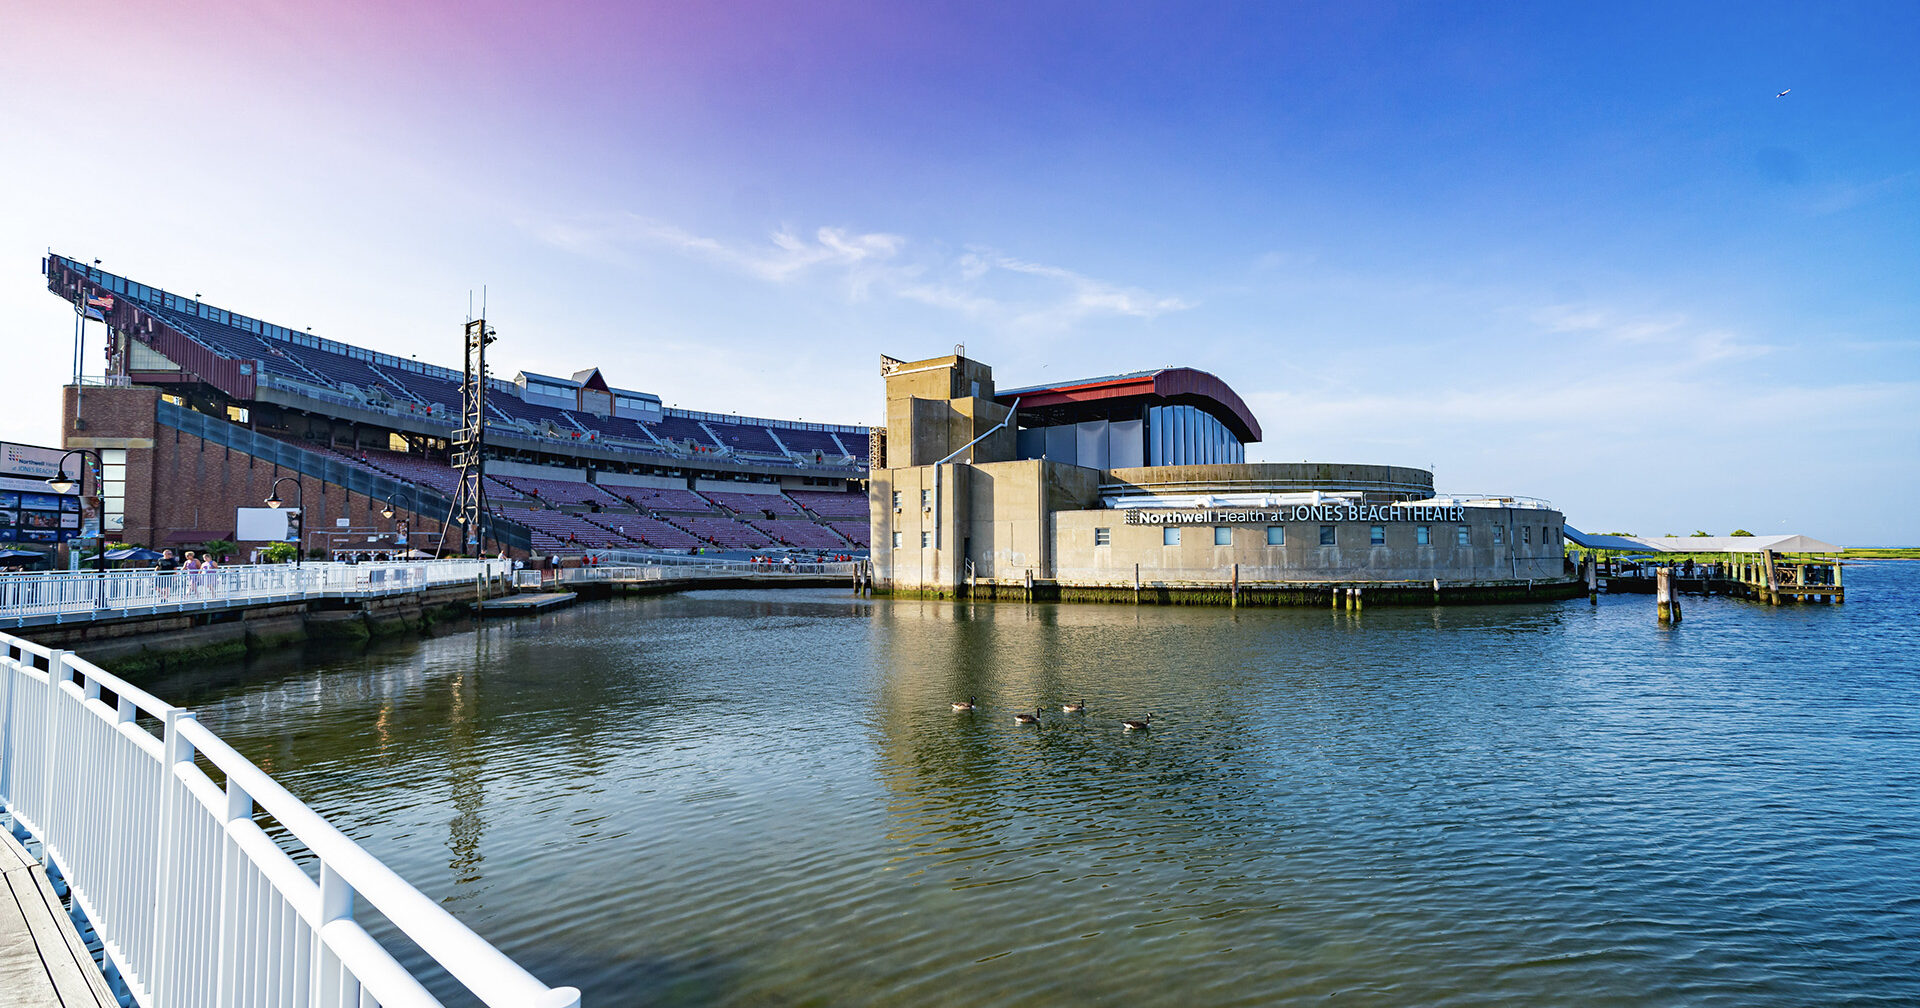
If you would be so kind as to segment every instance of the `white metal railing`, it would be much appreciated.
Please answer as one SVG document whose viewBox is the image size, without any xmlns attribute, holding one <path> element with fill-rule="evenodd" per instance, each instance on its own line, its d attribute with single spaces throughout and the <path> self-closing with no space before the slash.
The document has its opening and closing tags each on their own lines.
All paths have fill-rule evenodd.
<svg viewBox="0 0 1920 1008">
<path fill-rule="evenodd" d="M 98 930 L 106 957 L 144 1008 L 374 1005 L 437 1008 L 441 1002 L 355 919 L 356 903 L 365 902 L 485 1005 L 566 1008 L 581 1003 L 577 989 L 550 989 L 378 861 L 202 725 L 192 712 L 162 702 L 72 654 L 0 633 L 0 806 L 41 841 L 43 855 L 68 881 L 74 902 Z M 293 852 L 269 835 L 254 818 L 263 812 L 280 825 Z M 293 853 L 309 854 L 314 875 L 294 860 Z M 218 771 L 222 785 L 201 768 L 202 761 Z"/>
<path fill-rule="evenodd" d="M 511 571 L 511 561 L 462 559 L 348 564 L 329 562 L 295 565 L 256 565 L 224 567 L 211 571 L 177 571 L 164 573 L 151 569 L 114 571 L 0 574 L 0 626 L 19 626 L 159 612 L 223 608 L 235 605 L 319 597 L 372 596 L 473 581 L 477 576 L 504 576 Z"/>
</svg>

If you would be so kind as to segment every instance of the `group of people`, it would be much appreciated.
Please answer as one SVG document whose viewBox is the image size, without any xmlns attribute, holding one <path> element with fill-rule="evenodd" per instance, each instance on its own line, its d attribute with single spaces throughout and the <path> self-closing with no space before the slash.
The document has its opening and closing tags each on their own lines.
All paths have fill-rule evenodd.
<svg viewBox="0 0 1920 1008">
<path fill-rule="evenodd" d="M 182 557 L 176 557 L 173 549 L 163 549 L 161 557 L 154 562 L 157 573 L 169 579 L 161 582 L 161 593 L 164 597 L 170 594 L 168 584 L 171 575 L 181 574 L 184 593 L 189 595 L 196 594 L 203 588 L 211 592 L 217 579 L 211 575 L 221 567 L 210 552 L 197 553 L 191 550 L 185 551 Z"/>
</svg>

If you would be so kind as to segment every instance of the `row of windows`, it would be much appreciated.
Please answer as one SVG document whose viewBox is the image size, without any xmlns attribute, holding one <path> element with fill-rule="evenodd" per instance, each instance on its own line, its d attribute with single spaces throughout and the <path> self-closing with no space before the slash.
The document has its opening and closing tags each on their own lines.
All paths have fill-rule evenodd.
<svg viewBox="0 0 1920 1008">
<path fill-rule="evenodd" d="M 1234 526 L 1212 526 L 1213 545 L 1232 546 Z M 1337 546 L 1337 525 L 1320 525 L 1318 531 L 1318 544 L 1322 546 Z M 1265 542 L 1271 546 L 1285 545 L 1285 526 L 1265 526 Z M 1369 527 L 1369 546 L 1387 546 L 1386 526 L 1374 525 Z M 1182 541 L 1183 527 L 1168 526 L 1163 529 L 1163 545 L 1179 545 Z M 1414 544 L 1419 545 L 1432 545 L 1432 525 L 1415 526 Z M 1455 545 L 1468 546 L 1472 544 L 1471 526 L 1455 526 Z M 1111 527 L 1095 527 L 1094 532 L 1094 546 L 1111 546 Z M 1491 540 L 1494 545 L 1505 545 L 1505 527 L 1491 525 Z M 1521 542 L 1531 544 L 1531 526 L 1520 526 Z M 1552 529 L 1542 526 L 1542 544 L 1552 544 Z"/>
</svg>

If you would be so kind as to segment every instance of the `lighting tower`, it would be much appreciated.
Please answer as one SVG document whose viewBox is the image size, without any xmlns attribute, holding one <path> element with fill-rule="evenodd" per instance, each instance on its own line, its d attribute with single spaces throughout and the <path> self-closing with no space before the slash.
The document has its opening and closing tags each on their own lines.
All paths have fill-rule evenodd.
<svg viewBox="0 0 1920 1008">
<path fill-rule="evenodd" d="M 449 527 L 457 525 L 466 539 L 460 554 L 477 557 L 483 555 L 482 523 L 486 510 L 484 471 L 486 409 L 485 398 L 488 374 L 485 362 L 486 347 L 498 337 L 481 317 L 466 323 L 464 337 L 464 365 L 462 391 L 462 419 L 453 441 L 452 463 L 458 472 L 459 478 L 447 527 L 442 530 L 442 546 Z"/>
</svg>

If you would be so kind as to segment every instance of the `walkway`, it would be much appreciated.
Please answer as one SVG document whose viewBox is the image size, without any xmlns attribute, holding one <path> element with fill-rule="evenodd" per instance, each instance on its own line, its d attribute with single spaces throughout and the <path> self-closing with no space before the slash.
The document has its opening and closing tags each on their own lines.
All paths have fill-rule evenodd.
<svg viewBox="0 0 1920 1008">
<path fill-rule="evenodd" d="M 0 627 L 16 628 L 172 613 L 205 611 L 322 598 L 355 598 L 411 592 L 447 584 L 473 583 L 477 576 L 502 577 L 511 569 L 508 560 L 453 560 L 349 564 L 328 562 L 299 565 L 230 566 L 210 573 L 180 572 L 165 575 L 152 570 L 0 574 Z"/>
<path fill-rule="evenodd" d="M 5 992 L 5 1003 L 11 1008 L 94 1008 L 118 1005 L 95 962 L 66 913 L 42 865 L 4 828 L 0 828 L 0 992 Z"/>
</svg>

